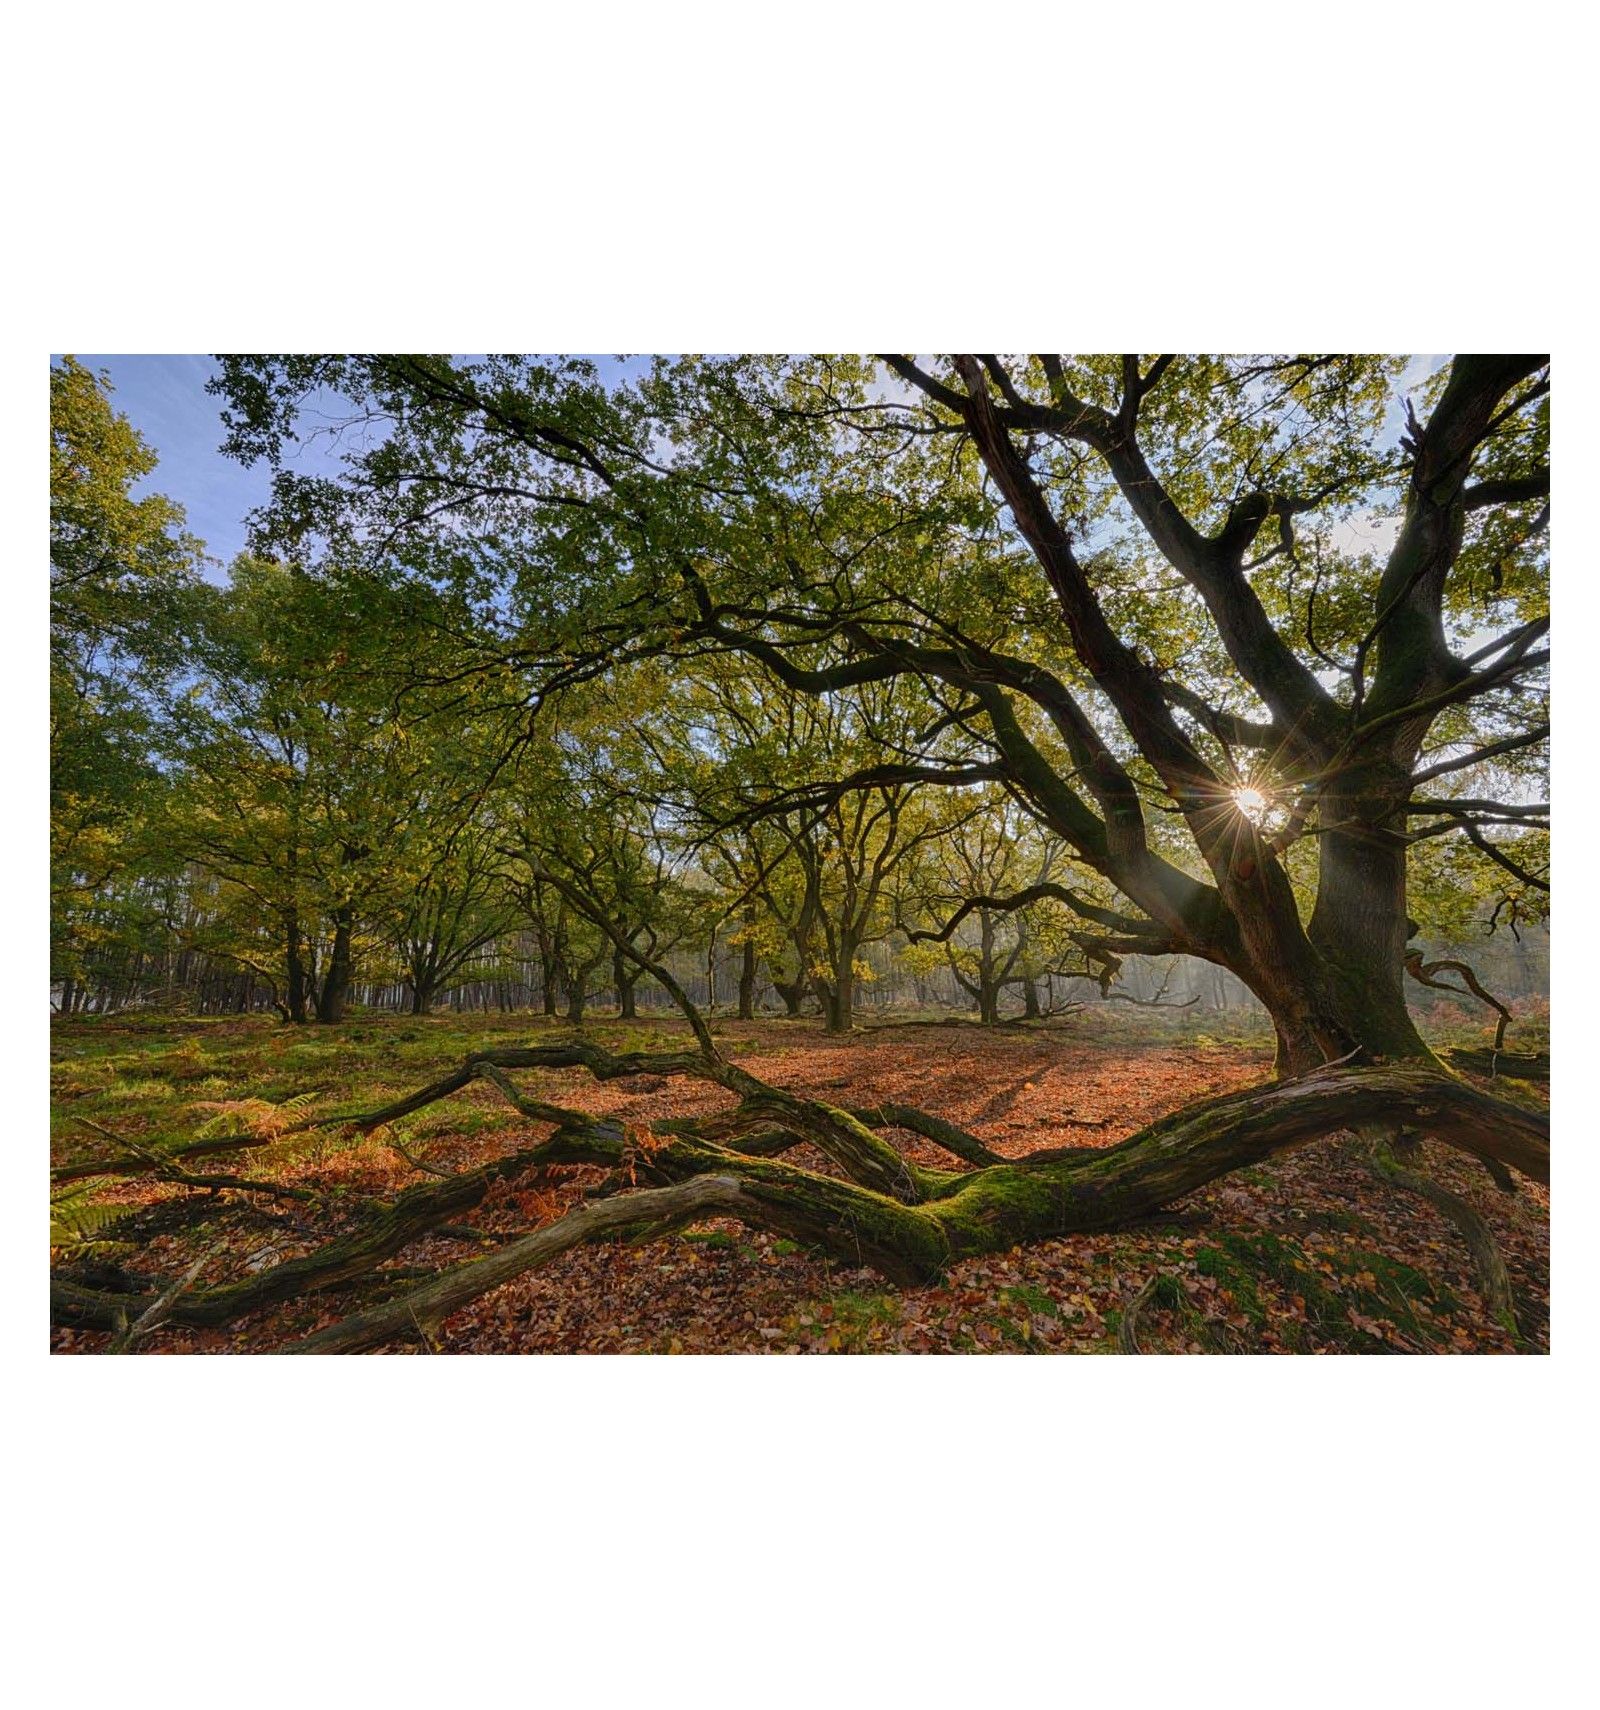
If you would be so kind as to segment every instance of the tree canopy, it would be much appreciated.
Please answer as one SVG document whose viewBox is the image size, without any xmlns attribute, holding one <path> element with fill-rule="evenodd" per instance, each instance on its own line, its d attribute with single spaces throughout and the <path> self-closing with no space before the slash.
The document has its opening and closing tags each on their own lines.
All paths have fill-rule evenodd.
<svg viewBox="0 0 1600 1710">
<path fill-rule="evenodd" d="M 491 680 L 532 711 L 646 664 L 686 681 L 744 671 L 750 707 L 779 690 L 814 700 L 814 718 L 864 720 L 878 749 L 766 778 L 771 809 L 874 791 L 1000 787 L 1114 897 L 1047 880 L 1101 955 L 1180 952 L 1216 962 L 1243 979 L 1274 1015 L 1286 1064 L 1421 1051 L 1402 996 L 1407 939 L 1422 925 L 1408 909 L 1407 867 L 1420 869 L 1425 912 L 1446 873 L 1469 880 L 1512 923 L 1537 917 L 1548 871 L 1538 778 L 1545 758 L 1549 365 L 1543 357 L 1457 357 L 1400 397 L 1401 360 L 1381 357 L 909 357 L 659 359 L 640 381 L 609 384 L 579 359 L 228 358 L 220 381 L 233 453 L 274 467 L 273 502 L 257 520 L 258 545 L 295 563 L 430 591 L 462 614 L 444 656 L 415 662 L 418 687 Z M 341 395 L 368 431 L 339 478 L 300 475 L 285 458 L 310 393 Z M 891 731 L 869 705 L 892 684 L 902 713 Z"/>
<path fill-rule="evenodd" d="M 1545 1119 L 1447 1071 L 1419 1027 L 1407 993 L 1449 991 L 1494 1012 L 1493 1072 L 1511 1019 L 1458 942 L 1540 921 L 1548 888 L 1548 358 L 1459 355 L 1403 385 L 1401 358 L 1112 356 L 660 357 L 633 378 L 572 357 L 225 357 L 217 381 L 230 454 L 273 471 L 250 551 L 213 582 L 169 501 L 131 496 L 152 461 L 92 375 L 69 363 L 56 373 L 57 982 L 64 1011 L 179 998 L 337 1028 L 363 1002 L 426 1012 L 467 988 L 565 1020 L 562 1038 L 475 1052 L 452 1073 L 375 1107 L 303 1117 L 269 1106 L 253 1128 L 66 1169 L 254 1191 L 249 1180 L 193 1174 L 193 1161 L 326 1122 L 390 1137 L 427 1181 L 307 1256 L 185 1299 L 58 1277 L 59 1320 L 107 1329 L 158 1311 L 203 1328 L 369 1272 L 509 1181 L 595 1169 L 597 1196 L 485 1258 L 449 1267 L 299 1344 L 308 1352 L 379 1346 L 581 1242 L 725 1215 L 913 1285 L 962 1260 L 1069 1233 L 1121 1229 L 1217 1179 L 1341 1127 L 1364 1137 L 1374 1167 L 1458 1223 L 1497 1323 L 1514 1325 L 1507 1267 L 1473 1207 L 1405 1163 L 1403 1145 L 1426 1133 L 1479 1161 L 1499 1185 L 1548 1177 Z M 972 1008 L 986 1027 L 1101 1002 L 1165 1003 L 1175 956 L 1236 982 L 1271 1018 L 1278 1082 L 1187 1107 L 1108 1147 L 1045 1146 L 1013 1159 L 936 1109 L 796 1094 L 735 1060 L 711 1018 L 773 997 L 845 1036 L 886 977 Z M 393 1125 L 480 1082 L 543 1137 L 458 1173 L 416 1164 Z M 579 1067 L 600 1081 L 698 1082 L 721 1104 L 643 1127 L 528 1094 L 511 1076 Z M 644 993 L 679 1012 L 683 1049 L 612 1049 L 587 1027 L 596 1007 L 631 1021 Z M 318 474 L 290 454 L 300 434 L 330 431 L 340 451 Z"/>
</svg>

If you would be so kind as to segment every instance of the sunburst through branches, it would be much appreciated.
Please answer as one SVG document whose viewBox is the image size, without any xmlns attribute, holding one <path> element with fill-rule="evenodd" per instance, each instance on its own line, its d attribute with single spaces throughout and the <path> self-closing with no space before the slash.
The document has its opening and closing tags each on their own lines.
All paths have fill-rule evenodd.
<svg viewBox="0 0 1600 1710">
<path fill-rule="evenodd" d="M 1266 792 L 1254 784 L 1242 783 L 1234 788 L 1231 793 L 1233 804 L 1241 814 L 1253 824 L 1260 826 L 1266 818 L 1271 806 L 1271 799 Z"/>
</svg>

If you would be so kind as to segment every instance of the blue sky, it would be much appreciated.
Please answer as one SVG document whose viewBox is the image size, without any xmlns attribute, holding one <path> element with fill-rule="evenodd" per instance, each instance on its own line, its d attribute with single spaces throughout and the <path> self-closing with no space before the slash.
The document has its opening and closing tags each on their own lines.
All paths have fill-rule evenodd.
<svg viewBox="0 0 1600 1710">
<path fill-rule="evenodd" d="M 225 566 L 246 547 L 246 515 L 269 498 L 271 474 L 265 465 L 247 468 L 218 450 L 225 434 L 221 418 L 222 400 L 206 394 L 205 385 L 219 370 L 210 355 L 118 355 L 73 353 L 84 366 L 110 375 L 113 407 L 128 418 L 159 457 L 158 468 L 140 484 L 142 490 L 160 492 L 185 507 L 189 530 L 203 540 L 218 565 L 210 574 L 221 582 Z M 308 473 L 336 469 L 337 453 L 325 439 L 319 438 L 288 448 L 285 465 Z M 623 371 L 619 358 L 598 357 L 602 373 Z"/>
<path fill-rule="evenodd" d="M 113 407 L 127 416 L 160 458 L 158 467 L 142 486 L 163 493 L 184 506 L 190 530 L 206 542 L 210 554 L 225 564 L 245 548 L 245 515 L 269 496 L 270 473 L 264 466 L 248 469 L 218 452 L 224 431 L 220 414 L 221 400 L 208 396 L 203 387 L 218 369 L 210 355 L 79 355 L 77 359 L 90 369 L 110 374 Z M 316 459 L 319 448 L 313 446 L 306 456 Z"/>
</svg>

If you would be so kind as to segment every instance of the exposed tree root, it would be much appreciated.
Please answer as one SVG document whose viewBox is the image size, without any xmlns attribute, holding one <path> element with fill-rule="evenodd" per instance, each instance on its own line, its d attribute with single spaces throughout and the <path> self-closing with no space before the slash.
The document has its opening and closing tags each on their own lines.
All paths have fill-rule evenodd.
<svg viewBox="0 0 1600 1710">
<path fill-rule="evenodd" d="M 728 1216 L 823 1247 L 848 1262 L 867 1264 L 896 1282 L 931 1282 L 953 1261 L 1049 1236 L 1126 1226 L 1230 1171 L 1345 1127 L 1402 1121 L 1475 1155 L 1548 1180 L 1547 1119 L 1424 1069 L 1345 1069 L 1232 1094 L 1177 1112 L 1113 1148 L 1080 1149 L 953 1173 L 915 1167 L 848 1111 L 800 1099 L 740 1076 L 744 1095 L 733 1111 L 643 1134 L 524 1096 L 499 1070 L 504 1052 L 491 1062 L 479 1058 L 434 1087 L 453 1089 L 486 1078 L 524 1111 L 556 1125 L 548 1140 L 491 1165 L 409 1190 L 350 1233 L 260 1276 L 184 1295 L 170 1305 L 168 1322 L 209 1327 L 367 1273 L 422 1235 L 454 1222 L 498 1181 L 557 1164 L 599 1164 L 613 1169 L 618 1191 L 491 1255 L 451 1269 L 375 1309 L 389 1326 L 428 1322 L 503 1280 L 585 1240 L 678 1217 L 680 1206 Z M 57 1321 L 112 1329 L 143 1311 L 154 1297 L 117 1295 L 58 1280 L 52 1295 Z M 770 1156 L 775 1137 L 817 1144 L 848 1179 L 816 1174 Z M 651 1191 L 709 1179 L 718 1184 L 697 1196 L 652 1200 Z M 896 1124 L 921 1132 L 941 1127 L 937 1118 L 895 1109 Z M 370 1127 L 392 1107 L 359 1121 Z"/>
<path fill-rule="evenodd" d="M 626 1231 L 638 1236 L 658 1234 L 711 1215 L 739 1215 L 741 1189 L 735 1179 L 703 1175 L 675 1187 L 654 1189 L 585 1204 L 551 1224 L 505 1245 L 495 1253 L 446 1270 L 420 1286 L 290 1346 L 285 1352 L 297 1354 L 352 1353 L 371 1349 L 408 1334 L 430 1334 L 446 1316 L 491 1289 L 581 1243 Z"/>
<path fill-rule="evenodd" d="M 489 1255 L 452 1267 L 307 1341 L 306 1352 L 370 1348 L 403 1333 L 422 1332 L 482 1293 L 584 1241 L 626 1233 L 649 1234 L 715 1213 L 794 1238 L 904 1284 L 933 1282 L 951 1262 L 1053 1236 L 1109 1230 L 1136 1223 L 1218 1177 L 1344 1128 L 1411 1127 L 1490 1163 L 1548 1182 L 1548 1119 L 1425 1067 L 1338 1067 L 1193 1104 L 1109 1148 L 1061 1148 L 1008 1163 L 969 1132 L 921 1110 L 891 1104 L 855 1112 L 771 1086 L 723 1058 L 700 1016 L 667 971 L 645 960 L 598 914 L 622 952 L 660 980 L 686 1014 L 698 1046 L 695 1051 L 616 1054 L 584 1040 L 476 1054 L 450 1075 L 372 1112 L 315 1119 L 372 1130 L 484 1080 L 528 1120 L 552 1125 L 548 1138 L 495 1163 L 408 1190 L 320 1249 L 253 1278 L 197 1292 L 119 1294 L 58 1280 L 51 1291 L 56 1322 L 116 1329 L 162 1302 L 166 1322 L 207 1327 L 366 1275 L 418 1238 L 454 1224 L 495 1182 L 562 1165 L 598 1165 L 610 1171 L 601 1196 Z M 524 1094 L 506 1071 L 581 1067 L 596 1078 L 690 1075 L 718 1086 L 735 1100 L 730 1109 L 642 1129 L 568 1109 Z M 963 1171 L 930 1170 L 899 1154 L 879 1128 L 919 1133 L 973 1167 Z M 844 1178 L 798 1168 L 780 1155 L 805 1142 L 815 1147 Z"/>
<path fill-rule="evenodd" d="M 1454 1047 L 1444 1051 L 1443 1056 L 1453 1067 L 1492 1078 L 1503 1077 L 1537 1083 L 1548 1083 L 1550 1078 L 1550 1059 L 1548 1053 L 1521 1053 L 1475 1048 Z"/>
<path fill-rule="evenodd" d="M 1515 1315 L 1512 1287 L 1503 1256 L 1488 1225 L 1472 1205 L 1422 1173 L 1401 1166 L 1387 1143 L 1381 1140 L 1372 1147 L 1371 1160 L 1375 1172 L 1394 1185 L 1425 1200 L 1449 1220 L 1460 1232 L 1469 1252 L 1478 1284 L 1491 1316 L 1520 1342 L 1522 1334 Z"/>
<path fill-rule="evenodd" d="M 1158 1272 L 1150 1278 L 1128 1304 L 1122 1315 L 1117 1332 L 1119 1352 L 1126 1355 L 1141 1355 L 1144 1351 L 1137 1338 L 1137 1318 L 1143 1308 L 1158 1295 L 1181 1298 L 1182 1288 L 1177 1279 Z"/>
</svg>

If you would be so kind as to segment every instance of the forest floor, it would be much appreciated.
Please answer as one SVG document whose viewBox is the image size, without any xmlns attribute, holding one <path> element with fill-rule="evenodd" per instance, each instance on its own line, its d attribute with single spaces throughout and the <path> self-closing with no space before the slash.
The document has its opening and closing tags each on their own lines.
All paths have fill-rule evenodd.
<svg viewBox="0 0 1600 1710">
<path fill-rule="evenodd" d="M 721 1220 L 641 1244 L 580 1247 L 484 1296 L 445 1322 L 430 1347 L 438 1353 L 1118 1352 L 1121 1315 L 1149 1280 L 1168 1277 L 1137 1316 L 1143 1352 L 1542 1352 L 1548 1349 L 1548 1192 L 1524 1181 L 1508 1196 L 1472 1160 L 1428 1142 L 1419 1167 L 1478 1209 L 1498 1240 L 1513 1285 L 1518 1334 L 1495 1322 L 1482 1302 L 1460 1232 L 1425 1201 L 1375 1175 L 1350 1140 L 1337 1136 L 1216 1182 L 1137 1230 L 1057 1239 L 953 1267 L 941 1287 L 892 1288 L 877 1275 Z M 968 1022 L 876 1026 L 830 1040 L 815 1021 L 715 1022 L 723 1050 L 775 1084 L 836 1103 L 915 1103 L 972 1130 L 1007 1157 L 1058 1145 L 1110 1145 L 1180 1105 L 1265 1079 L 1272 1055 L 1259 1023 L 1235 1016 L 1161 1017 L 1093 1010 L 1044 1025 L 984 1030 Z M 286 1028 L 267 1018 L 86 1018 L 52 1025 L 52 1163 L 82 1163 L 140 1146 L 161 1150 L 295 1099 L 292 1117 L 373 1108 L 448 1071 L 472 1050 L 570 1036 L 570 1027 L 530 1016 L 365 1016 L 339 1027 Z M 229 1193 L 207 1202 L 200 1222 L 168 1202 L 200 1199 L 193 1190 L 138 1179 L 85 1181 L 58 1215 L 91 1244 L 52 1257 L 88 1279 L 100 1265 L 172 1280 L 203 1258 L 195 1287 L 243 1277 L 311 1250 L 358 1219 L 362 1202 L 427 1180 L 384 1137 L 328 1128 L 293 1135 L 217 1166 L 315 1193 L 293 1201 Z M 467 1168 L 507 1153 L 543 1133 L 481 1083 L 396 1125 L 406 1154 L 436 1172 Z M 137 1342 L 140 1352 L 270 1352 L 371 1302 L 333 1289 L 215 1331 L 155 1329 Z M 576 1069 L 516 1077 L 555 1101 L 640 1124 L 715 1107 L 726 1095 L 686 1078 L 599 1084 Z M 566 1211 L 602 1173 L 570 1168 L 538 1187 L 502 1184 L 469 1218 L 482 1250 Z M 611 1049 L 675 1049 L 687 1040 L 681 1022 L 596 1020 L 582 1030 Z M 460 1239 L 433 1236 L 395 1255 L 391 1268 L 435 1268 L 473 1256 Z M 54 1329 L 54 1351 L 101 1352 L 106 1334 Z M 1544 1088 L 1501 1078 L 1496 1092 L 1540 1104 Z M 928 1142 L 912 1141 L 912 1155 L 938 1168 L 952 1161 Z M 826 1169 L 821 1157 L 800 1149 L 791 1161 Z"/>
</svg>

